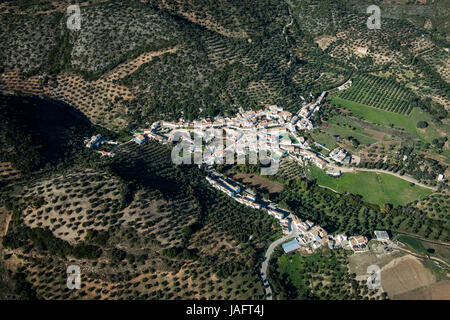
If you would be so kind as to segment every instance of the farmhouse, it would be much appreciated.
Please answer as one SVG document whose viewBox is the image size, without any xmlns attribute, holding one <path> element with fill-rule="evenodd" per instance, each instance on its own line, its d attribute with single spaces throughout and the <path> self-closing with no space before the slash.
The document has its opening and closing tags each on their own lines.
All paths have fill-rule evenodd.
<svg viewBox="0 0 450 320">
<path fill-rule="evenodd" d="M 337 147 L 337 148 L 331 151 L 329 155 L 332 159 L 339 163 L 350 163 L 350 159 L 351 159 L 348 152 L 344 149 L 340 147 Z"/>
<path fill-rule="evenodd" d="M 365 249 L 366 249 L 366 245 L 368 241 L 366 237 L 362 236 L 354 236 L 349 238 L 349 244 L 351 248 L 355 251 L 361 251 Z"/>
<path fill-rule="evenodd" d="M 350 87 L 352 83 L 352 80 L 348 80 L 347 82 L 337 88 L 339 89 L 337 90 L 341 91 L 346 89 Z"/>
<path fill-rule="evenodd" d="M 322 169 L 327 165 L 326 161 L 318 157 L 319 156 L 315 156 L 311 158 L 311 161 L 318 167 Z"/>
<path fill-rule="evenodd" d="M 140 134 L 133 138 L 134 141 L 140 145 L 143 145 L 141 144 L 145 143 L 145 136 L 142 134 Z"/>
<path fill-rule="evenodd" d="M 341 175 L 341 171 L 339 170 L 330 169 L 326 171 L 327 174 L 333 176 L 339 176 Z"/>
<path fill-rule="evenodd" d="M 367 54 L 367 48 L 360 47 L 357 49 L 357 53 L 364 55 Z"/>
<path fill-rule="evenodd" d="M 99 133 L 98 135 L 92 136 L 88 142 L 86 143 L 86 147 L 90 149 L 92 149 L 98 147 L 101 141 L 102 142 L 104 140 L 102 136 Z"/>
</svg>

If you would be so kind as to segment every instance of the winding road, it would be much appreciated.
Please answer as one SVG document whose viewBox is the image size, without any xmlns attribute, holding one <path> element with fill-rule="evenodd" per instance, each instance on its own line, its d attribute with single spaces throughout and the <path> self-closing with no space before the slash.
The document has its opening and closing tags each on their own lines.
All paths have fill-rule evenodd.
<svg viewBox="0 0 450 320">
<path fill-rule="evenodd" d="M 266 252 L 264 260 L 261 268 L 260 275 L 262 280 L 266 295 L 266 300 L 273 300 L 273 295 L 272 290 L 267 278 L 267 270 L 269 261 L 272 254 L 275 248 L 280 245 L 286 241 L 298 236 L 298 230 L 296 226 L 292 221 L 292 217 L 288 216 L 292 230 L 289 234 L 283 237 L 272 242 Z"/>
</svg>

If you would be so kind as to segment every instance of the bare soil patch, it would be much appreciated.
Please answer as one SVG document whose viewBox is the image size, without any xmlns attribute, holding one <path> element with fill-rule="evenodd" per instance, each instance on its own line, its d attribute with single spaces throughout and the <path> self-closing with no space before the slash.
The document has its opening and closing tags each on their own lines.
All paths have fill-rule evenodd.
<svg viewBox="0 0 450 320">
<path fill-rule="evenodd" d="M 322 50 L 325 50 L 329 45 L 337 40 L 337 38 L 332 36 L 325 36 L 315 39 L 315 41 Z"/>
<path fill-rule="evenodd" d="M 254 188 L 258 190 L 264 191 L 270 193 L 278 193 L 283 190 L 283 186 L 279 183 L 268 180 L 263 178 L 256 174 L 247 174 L 239 173 L 233 175 L 232 178 L 246 185 Z"/>
<path fill-rule="evenodd" d="M 383 288 L 388 294 L 391 297 L 433 284 L 436 280 L 435 276 L 427 269 L 423 265 L 418 259 L 411 255 L 406 255 L 406 256 L 392 260 L 389 264 L 382 268 L 381 275 L 381 284 Z"/>
<path fill-rule="evenodd" d="M 450 300 L 450 281 L 444 281 L 442 282 L 436 283 L 424 288 L 422 288 L 409 292 L 403 294 L 397 295 L 392 298 L 395 300 Z"/>
</svg>

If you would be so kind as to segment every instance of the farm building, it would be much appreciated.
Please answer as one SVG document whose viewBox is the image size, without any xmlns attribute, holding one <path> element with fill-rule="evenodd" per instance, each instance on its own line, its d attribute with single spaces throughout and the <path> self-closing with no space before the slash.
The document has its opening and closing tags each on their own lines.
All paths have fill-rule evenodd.
<svg viewBox="0 0 450 320">
<path fill-rule="evenodd" d="M 301 248 L 297 240 L 293 240 L 283 244 L 282 243 L 282 247 L 285 253 L 287 254 L 295 251 Z"/>
<path fill-rule="evenodd" d="M 140 145 L 144 143 L 145 141 L 145 136 L 141 134 L 140 134 L 133 138 L 134 141 Z"/>
<path fill-rule="evenodd" d="M 387 241 L 389 240 L 389 236 L 387 232 L 385 231 L 381 231 L 375 230 L 374 233 L 376 236 L 377 240 L 382 241 Z"/>
<path fill-rule="evenodd" d="M 327 174 L 333 176 L 339 176 L 341 175 L 341 171 L 339 170 L 330 169 L 326 171 Z"/>
</svg>

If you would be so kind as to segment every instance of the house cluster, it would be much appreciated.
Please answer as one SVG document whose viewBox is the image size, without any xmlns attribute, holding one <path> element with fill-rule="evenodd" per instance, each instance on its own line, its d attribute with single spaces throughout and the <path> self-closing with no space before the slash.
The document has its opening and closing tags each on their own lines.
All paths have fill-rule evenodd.
<svg viewBox="0 0 450 320">
<path fill-rule="evenodd" d="M 298 243 L 300 248 L 306 253 L 310 253 L 324 245 L 327 245 L 331 249 L 342 246 L 344 242 L 347 238 L 345 234 L 332 235 L 328 234 L 326 230 L 320 226 L 316 225 L 312 222 L 308 220 L 304 220 L 294 215 L 293 218 L 293 223 L 295 223 L 297 228 L 299 232 L 299 236 L 295 239 Z"/>
<path fill-rule="evenodd" d="M 303 106 L 294 116 L 288 111 L 283 110 L 283 108 L 276 105 L 266 105 L 264 109 L 253 111 L 245 111 L 240 107 L 236 116 L 232 118 L 218 116 L 212 120 L 208 119 L 202 119 L 191 122 L 180 119 L 176 122 L 164 121 L 158 121 L 154 123 L 149 131 L 155 134 L 158 129 L 204 129 L 212 128 L 237 129 L 247 130 L 250 129 L 267 129 L 280 126 L 291 131 L 295 131 L 295 126 L 301 129 L 306 129 L 310 130 L 314 127 L 309 119 L 312 114 L 320 109 L 320 104 L 327 92 L 323 92 L 315 102 Z M 139 132 L 142 134 L 149 134 L 145 132 Z"/>
<path fill-rule="evenodd" d="M 90 149 L 94 149 L 100 146 L 101 143 L 104 142 L 104 138 L 99 134 L 92 136 L 90 139 L 86 139 L 85 142 L 86 147 Z"/>
<path fill-rule="evenodd" d="M 119 143 L 115 141 L 107 140 L 99 134 L 98 134 L 96 135 L 95 135 L 90 138 L 85 139 L 84 143 L 87 148 L 91 149 L 95 149 L 101 146 L 101 145 L 108 144 L 113 145 L 113 147 L 108 151 L 101 150 L 97 150 L 97 154 L 98 152 L 103 158 L 103 156 L 114 157 L 115 155 L 112 151 Z"/>
<path fill-rule="evenodd" d="M 224 178 L 217 175 L 210 176 L 212 177 L 207 176 L 206 179 L 213 187 L 225 193 L 232 198 L 238 202 L 245 205 L 255 209 L 262 209 L 262 204 L 256 200 L 256 197 L 252 194 L 248 192 L 241 192 L 243 191 L 240 185 L 236 182 L 228 178 Z"/>
<path fill-rule="evenodd" d="M 218 175 L 206 176 L 206 180 L 215 188 L 225 193 L 232 198 L 238 202 L 254 209 L 258 209 L 266 211 L 270 215 L 276 218 L 279 222 L 281 227 L 284 234 L 288 234 L 291 230 L 289 222 L 290 220 L 290 212 L 277 208 L 276 204 L 270 202 L 263 202 L 258 200 L 254 194 L 245 190 L 236 182 L 229 178 L 225 178 Z"/>
<path fill-rule="evenodd" d="M 144 144 L 145 143 L 147 139 L 154 140 L 164 143 L 169 141 L 169 138 L 166 136 L 158 133 L 158 126 L 156 126 L 152 128 L 135 131 L 133 134 L 134 136 L 133 141 L 134 141 L 140 145 Z"/>
<path fill-rule="evenodd" d="M 297 243 L 295 251 L 300 250 L 309 255 L 322 246 L 327 245 L 331 249 L 339 248 L 350 249 L 356 252 L 364 252 L 368 250 L 368 239 L 363 236 L 353 236 L 348 238 L 345 234 L 330 235 L 322 228 L 320 226 L 314 225 L 305 230 L 301 229 L 297 226 L 299 229 L 299 236 L 294 241 Z M 309 226 L 305 221 L 303 224 Z M 287 252 L 284 253 L 291 253 Z"/>
<path fill-rule="evenodd" d="M 348 241 L 345 234 L 332 235 L 328 234 L 326 230 L 320 226 L 308 220 L 304 220 L 295 215 L 291 215 L 288 211 L 278 208 L 277 205 L 269 201 L 267 202 L 258 201 L 255 195 L 243 189 L 238 183 L 229 178 L 225 178 L 215 174 L 206 177 L 206 179 L 213 187 L 225 193 L 240 203 L 255 209 L 262 209 L 278 220 L 284 234 L 288 234 L 292 229 L 294 223 L 298 231 L 298 236 L 295 240 L 295 244 L 283 247 L 287 253 L 295 250 L 300 249 L 307 253 L 312 253 L 317 249 L 324 245 L 328 245 L 331 249 L 339 247 L 349 247 L 355 251 L 364 251 L 366 248 L 367 238 L 360 236 L 349 237 Z"/>
<path fill-rule="evenodd" d="M 206 144 L 206 151 L 212 156 L 203 159 L 206 164 L 218 163 L 220 159 L 226 157 L 230 154 L 240 156 L 244 156 L 250 153 L 265 150 L 271 153 L 277 158 L 290 154 L 300 160 L 309 159 L 314 164 L 323 169 L 328 163 L 310 150 L 308 144 L 304 138 L 296 134 L 295 125 L 300 123 L 307 118 L 301 120 L 295 115 L 292 119 L 292 114 L 275 105 L 268 105 L 265 109 L 257 111 L 245 111 L 241 109 L 236 117 L 231 119 L 219 117 L 212 121 L 207 119 L 191 122 L 185 122 L 181 118 L 179 122 L 158 121 L 153 124 L 150 129 L 143 129 L 135 131 L 133 140 L 139 144 L 144 144 L 147 138 L 163 142 L 176 142 L 175 135 L 181 135 L 181 139 L 188 147 L 191 152 L 202 151 L 201 146 L 196 146 L 194 142 L 196 135 L 201 136 L 202 142 Z M 211 143 L 219 137 L 222 143 L 217 144 Z M 318 107 L 318 103 L 312 104 L 314 108 Z M 273 146 L 278 146 L 274 151 Z M 164 134 L 159 133 L 164 130 Z"/>
<path fill-rule="evenodd" d="M 330 235 L 325 229 L 309 220 L 305 220 L 298 217 L 285 210 L 278 208 L 276 204 L 269 201 L 265 202 L 259 201 L 254 194 L 244 190 L 239 184 L 231 179 L 214 174 L 205 178 L 213 187 L 225 193 L 240 203 L 255 209 L 260 209 L 265 211 L 278 220 L 284 234 L 288 234 L 292 229 L 294 224 L 298 231 L 298 237 L 294 240 L 282 246 L 286 254 L 294 251 L 301 250 L 307 254 L 312 253 L 319 248 L 325 245 L 332 249 L 340 247 L 349 248 L 356 252 L 366 251 L 368 249 L 367 245 L 368 241 L 366 237 L 362 236 L 353 236 L 349 238 L 344 234 Z M 378 240 L 383 241 L 389 238 L 385 231 L 375 231 Z"/>
<path fill-rule="evenodd" d="M 315 112 L 319 111 L 320 109 L 320 105 L 322 101 L 326 94 L 326 92 L 322 92 L 322 93 L 319 97 L 315 102 L 306 104 L 302 106 L 300 110 L 297 113 L 292 119 L 293 124 L 303 130 L 311 130 L 315 127 L 314 126 L 310 119 L 311 115 Z"/>
<path fill-rule="evenodd" d="M 313 164 L 322 169 L 325 168 L 328 163 L 327 161 L 315 153 L 309 150 L 300 148 L 296 148 L 289 150 L 290 152 L 291 158 L 300 162 L 303 163 L 307 161 L 311 162 Z"/>
<path fill-rule="evenodd" d="M 225 158 L 229 160 L 229 156 L 246 156 L 253 152 L 266 151 L 276 158 L 287 156 L 302 163 L 308 161 L 322 169 L 326 167 L 328 162 L 320 156 L 311 151 L 308 144 L 303 137 L 297 135 L 296 128 L 309 130 L 315 128 L 309 118 L 312 114 L 320 109 L 320 105 L 327 92 L 323 92 L 316 101 L 308 104 L 304 102 L 300 110 L 294 115 L 280 107 L 275 105 L 266 105 L 264 109 L 253 111 L 244 111 L 241 107 L 234 118 L 217 117 L 212 120 L 208 119 L 202 119 L 191 122 L 180 119 L 176 122 L 164 121 L 157 121 L 152 124 L 151 128 L 138 130 L 133 133 L 135 142 L 142 145 L 148 139 L 159 141 L 163 143 L 180 141 L 180 133 L 183 133 L 181 140 L 185 147 L 192 152 L 202 154 L 204 150 L 208 155 L 203 157 L 203 162 L 207 164 L 219 163 Z M 207 144 L 204 148 L 194 142 L 199 135 L 203 143 Z M 216 141 L 220 139 L 220 143 L 210 143 Z M 219 134 L 214 132 L 221 129 Z"/>
<path fill-rule="evenodd" d="M 350 164 L 352 157 L 346 150 L 340 147 L 337 147 L 329 153 L 329 157 L 335 161 L 339 163 L 348 164 Z"/>
<path fill-rule="evenodd" d="M 152 126 L 153 129 L 161 128 L 174 129 L 191 129 L 195 128 L 197 129 L 220 128 L 242 129 L 243 130 L 269 128 L 287 124 L 289 123 L 292 116 L 291 112 L 285 111 L 282 108 L 275 105 L 266 105 L 264 109 L 253 111 L 244 111 L 241 107 L 235 117 L 231 118 L 219 116 L 214 118 L 213 120 L 207 119 L 202 119 L 191 122 L 185 121 L 183 118 L 176 122 L 164 121 L 157 121 Z"/>
</svg>

